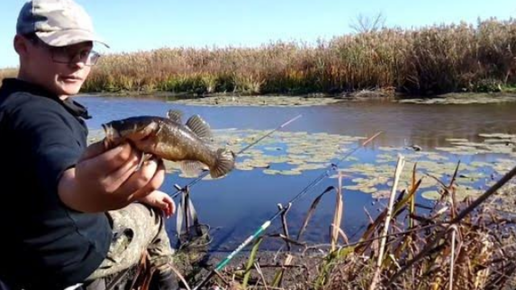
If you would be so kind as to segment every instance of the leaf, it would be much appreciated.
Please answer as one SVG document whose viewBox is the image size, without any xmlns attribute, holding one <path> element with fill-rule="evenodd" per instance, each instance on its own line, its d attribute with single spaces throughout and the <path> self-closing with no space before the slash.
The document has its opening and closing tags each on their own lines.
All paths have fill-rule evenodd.
<svg viewBox="0 0 516 290">
<path fill-rule="evenodd" d="M 322 197 L 328 192 L 335 190 L 335 186 L 329 186 L 328 188 L 315 198 L 310 207 L 305 218 L 303 225 L 300 230 L 298 234 L 296 239 L 299 241 L 302 235 L 306 229 L 307 225 L 319 203 Z"/>
<path fill-rule="evenodd" d="M 259 237 L 256 241 L 253 247 L 247 263 L 244 278 L 242 284 L 243 288 L 246 289 L 250 277 L 251 271 L 254 265 L 258 251 L 260 245 L 263 240 L 263 237 Z"/>
</svg>

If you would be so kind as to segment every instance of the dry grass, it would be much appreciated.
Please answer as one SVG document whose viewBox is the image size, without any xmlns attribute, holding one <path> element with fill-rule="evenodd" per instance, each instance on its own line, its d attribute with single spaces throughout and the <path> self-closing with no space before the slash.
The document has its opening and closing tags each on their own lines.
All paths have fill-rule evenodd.
<svg viewBox="0 0 516 290">
<path fill-rule="evenodd" d="M 178 48 L 170 49 L 166 48 L 145 52 L 105 55 L 83 88 L 87 92 L 152 91 L 167 91 L 179 93 L 207 94 L 216 93 L 261 94 L 277 93 L 286 94 L 325 93 L 333 94 L 363 89 L 382 89 L 413 94 L 433 94 L 457 91 L 495 91 L 516 86 L 516 20 L 500 21 L 493 19 L 473 25 L 464 24 L 435 26 L 415 30 L 385 29 L 377 31 L 337 37 L 329 41 L 321 41 L 315 45 L 307 45 L 302 43 L 276 42 L 256 48 L 237 48 L 231 47 L 207 49 Z M 0 78 L 7 74 L 1 71 Z"/>
<path fill-rule="evenodd" d="M 17 69 L 11 68 L 7 69 L 0 69 L 0 80 L 4 79 L 5 78 L 12 78 L 17 76 Z"/>
<path fill-rule="evenodd" d="M 341 242 L 337 248 L 333 245 L 307 245 L 301 240 L 289 243 L 297 248 L 292 252 L 277 254 L 273 261 L 257 260 L 257 253 L 261 240 L 256 244 L 244 268 L 228 268 L 215 279 L 214 283 L 229 289 L 445 289 L 512 289 L 516 285 L 514 278 L 516 267 L 515 257 L 516 243 L 514 228 L 515 222 L 491 206 L 481 203 L 484 199 L 458 201 L 455 197 L 455 180 L 459 166 L 448 184 L 442 183 L 442 198 L 430 207 L 425 207 L 415 203 L 415 197 L 422 179 L 416 176 L 417 168 L 413 169 L 412 184 L 406 189 L 396 191 L 395 185 L 392 192 L 397 192 L 396 199 L 374 219 L 370 219 L 370 224 L 357 242 L 349 243 L 345 235 L 341 235 Z M 514 169 L 497 184 L 502 185 L 516 173 Z M 343 207 L 337 206 L 335 213 L 335 218 L 342 214 Z M 311 216 L 315 207 L 313 205 L 306 217 Z M 313 203 L 317 204 L 322 195 L 319 195 Z M 277 233 L 268 237 L 280 237 Z M 373 279 L 376 286 L 371 286 Z M 305 223 L 300 231 L 304 231 Z M 340 198 L 341 192 L 336 192 Z"/>
</svg>

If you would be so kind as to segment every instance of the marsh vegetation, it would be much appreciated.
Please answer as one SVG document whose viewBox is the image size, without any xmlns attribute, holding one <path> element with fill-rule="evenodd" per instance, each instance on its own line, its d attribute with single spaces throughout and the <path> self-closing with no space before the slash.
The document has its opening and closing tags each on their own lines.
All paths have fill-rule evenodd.
<svg viewBox="0 0 516 290">
<path fill-rule="evenodd" d="M 345 94 L 363 89 L 376 90 L 388 96 L 396 92 L 411 95 L 433 95 L 451 92 L 490 92 L 497 91 L 514 92 L 516 84 L 516 21 L 512 19 L 504 21 L 492 20 L 480 21 L 477 25 L 459 24 L 407 29 L 389 28 L 350 34 L 314 44 L 281 41 L 254 48 L 222 47 L 206 48 L 165 48 L 144 52 L 109 54 L 104 56 L 84 86 L 84 92 L 143 92 L 148 93 L 160 91 L 198 95 L 225 93 L 244 95 L 283 94 Z M 0 71 L 0 78 L 14 75 L 17 70 Z"/>
</svg>

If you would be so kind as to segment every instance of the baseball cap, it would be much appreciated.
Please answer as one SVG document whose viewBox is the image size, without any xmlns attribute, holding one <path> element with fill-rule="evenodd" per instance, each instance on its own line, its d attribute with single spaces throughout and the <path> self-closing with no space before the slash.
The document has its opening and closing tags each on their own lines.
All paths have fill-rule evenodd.
<svg viewBox="0 0 516 290">
<path fill-rule="evenodd" d="M 18 34 L 24 35 L 34 33 L 45 43 L 51 46 L 58 47 L 66 46 L 88 41 L 97 42 L 109 47 L 94 31 L 92 22 L 90 17 L 83 8 L 72 0 L 33 0 L 24 4 L 19 14 L 16 29 Z"/>
</svg>

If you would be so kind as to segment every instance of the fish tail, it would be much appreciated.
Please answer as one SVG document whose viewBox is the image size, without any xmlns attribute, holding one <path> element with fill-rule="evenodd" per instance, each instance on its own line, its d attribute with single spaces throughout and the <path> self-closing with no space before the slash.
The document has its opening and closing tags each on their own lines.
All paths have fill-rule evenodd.
<svg viewBox="0 0 516 290">
<path fill-rule="evenodd" d="M 217 158 L 215 164 L 211 169 L 210 167 L 210 173 L 211 177 L 216 178 L 220 177 L 226 174 L 234 168 L 235 158 L 235 154 L 231 151 L 227 149 L 218 149 L 217 152 Z"/>
</svg>

